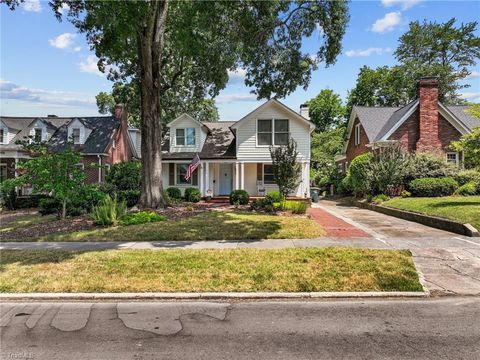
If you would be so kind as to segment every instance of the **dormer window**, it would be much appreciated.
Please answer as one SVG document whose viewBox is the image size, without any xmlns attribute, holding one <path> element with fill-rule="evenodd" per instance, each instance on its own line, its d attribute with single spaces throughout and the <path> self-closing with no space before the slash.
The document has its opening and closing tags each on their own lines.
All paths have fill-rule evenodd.
<svg viewBox="0 0 480 360">
<path fill-rule="evenodd" d="M 80 144 L 80 128 L 73 128 L 72 131 L 72 135 L 73 143 L 76 144 Z"/>
<path fill-rule="evenodd" d="M 195 140 L 195 128 L 185 128 L 183 129 L 176 129 L 176 145 L 179 146 L 183 146 L 187 145 L 188 146 L 195 145 L 196 141 Z"/>
<path fill-rule="evenodd" d="M 41 142 L 42 140 L 42 128 L 35 128 L 34 131 L 34 141 L 37 142 Z"/>
</svg>

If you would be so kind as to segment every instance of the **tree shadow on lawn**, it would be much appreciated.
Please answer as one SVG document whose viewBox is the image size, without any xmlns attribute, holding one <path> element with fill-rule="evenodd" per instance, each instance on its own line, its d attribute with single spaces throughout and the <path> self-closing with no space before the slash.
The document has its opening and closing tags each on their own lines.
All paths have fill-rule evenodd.
<svg viewBox="0 0 480 360">
<path fill-rule="evenodd" d="M 468 206 L 479 206 L 480 208 L 480 201 L 478 202 L 474 201 L 476 202 L 460 201 L 450 202 L 444 201 L 446 202 L 440 202 L 427 205 L 432 208 L 442 208 L 449 207 Z"/>
</svg>

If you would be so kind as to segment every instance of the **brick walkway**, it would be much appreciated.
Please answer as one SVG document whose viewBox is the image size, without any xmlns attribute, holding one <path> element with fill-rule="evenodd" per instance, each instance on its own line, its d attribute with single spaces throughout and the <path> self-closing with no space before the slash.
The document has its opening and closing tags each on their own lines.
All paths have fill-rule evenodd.
<svg viewBox="0 0 480 360">
<path fill-rule="evenodd" d="M 318 208 L 310 208 L 308 212 L 312 218 L 322 226 L 327 232 L 327 236 L 332 237 L 350 238 L 351 237 L 372 237 L 362 230 L 338 218 L 326 211 L 322 209 Z"/>
</svg>

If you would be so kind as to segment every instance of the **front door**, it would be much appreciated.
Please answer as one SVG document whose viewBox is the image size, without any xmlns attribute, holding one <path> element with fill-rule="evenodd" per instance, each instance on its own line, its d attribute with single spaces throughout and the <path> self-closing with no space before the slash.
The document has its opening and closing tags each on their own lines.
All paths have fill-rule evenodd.
<svg viewBox="0 0 480 360">
<path fill-rule="evenodd" d="M 232 165 L 230 164 L 220 164 L 219 169 L 220 178 L 219 181 L 219 195 L 228 195 L 231 193 L 232 189 Z"/>
</svg>

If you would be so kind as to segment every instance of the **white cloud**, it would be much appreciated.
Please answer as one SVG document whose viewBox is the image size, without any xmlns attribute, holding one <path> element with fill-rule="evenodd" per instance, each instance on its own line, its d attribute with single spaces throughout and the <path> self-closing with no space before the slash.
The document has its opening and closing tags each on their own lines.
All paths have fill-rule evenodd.
<svg viewBox="0 0 480 360">
<path fill-rule="evenodd" d="M 389 12 L 382 18 L 381 19 L 377 19 L 373 25 L 372 26 L 372 30 L 373 32 L 382 33 L 392 31 L 396 26 L 400 24 L 402 20 L 400 12 Z"/>
<path fill-rule="evenodd" d="M 475 102 L 480 101 L 480 92 L 465 92 L 460 94 L 460 96 L 464 99 L 471 102 Z"/>
<path fill-rule="evenodd" d="M 26 1 L 22 3 L 22 6 L 25 11 L 32 12 L 41 12 L 42 8 L 40 2 L 40 0 L 26 0 Z"/>
<path fill-rule="evenodd" d="M 7 80 L 0 79 L 0 91 L 2 100 L 14 100 L 31 102 L 43 105 L 47 105 L 85 107 L 94 107 L 96 104 L 95 97 L 82 93 L 63 91 L 39 89 L 23 87 Z"/>
<path fill-rule="evenodd" d="M 346 51 L 345 54 L 348 57 L 367 57 L 373 55 L 380 55 L 391 52 L 392 50 L 391 48 L 387 47 L 385 48 L 371 47 L 366 49 L 350 50 Z"/>
<path fill-rule="evenodd" d="M 230 93 L 232 94 L 228 94 L 220 95 L 214 99 L 218 103 L 244 102 L 255 101 L 256 101 L 256 97 L 254 94 L 244 93 Z"/>
<path fill-rule="evenodd" d="M 382 4 L 386 7 L 390 7 L 398 5 L 402 10 L 406 10 L 413 7 L 414 6 L 421 2 L 423 0 L 382 0 Z"/>
<path fill-rule="evenodd" d="M 236 83 L 243 82 L 246 75 L 246 70 L 242 68 L 239 68 L 234 71 L 230 70 L 228 71 L 229 81 L 232 83 Z"/>
<path fill-rule="evenodd" d="M 98 59 L 97 57 L 93 55 L 89 55 L 86 59 L 86 61 L 82 62 L 79 63 L 80 71 L 82 72 L 94 74 L 102 77 L 106 75 L 98 69 L 97 62 L 98 64 Z"/>
<path fill-rule="evenodd" d="M 68 4 L 63 3 L 61 7 L 61 8 L 58 9 L 58 12 L 63 15 L 65 11 L 66 12 L 69 12 L 67 11 L 71 9 L 70 8 Z"/>
<path fill-rule="evenodd" d="M 70 33 L 64 33 L 52 39 L 48 40 L 51 46 L 52 46 L 59 49 L 68 50 L 78 52 L 81 48 L 77 46 L 78 47 L 73 47 L 76 34 Z"/>
<path fill-rule="evenodd" d="M 473 71 L 465 78 L 468 79 L 480 77 L 480 72 L 476 71 Z"/>
</svg>

